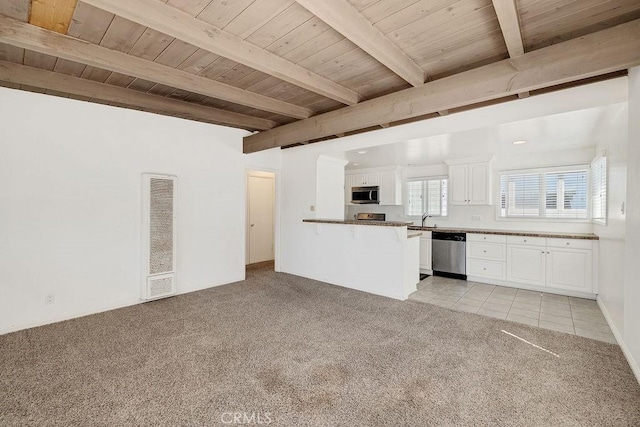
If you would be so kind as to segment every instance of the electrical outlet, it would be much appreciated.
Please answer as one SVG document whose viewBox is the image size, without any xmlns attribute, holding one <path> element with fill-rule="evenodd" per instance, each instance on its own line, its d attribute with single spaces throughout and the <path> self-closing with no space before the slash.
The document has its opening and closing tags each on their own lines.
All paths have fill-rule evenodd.
<svg viewBox="0 0 640 427">
<path fill-rule="evenodd" d="M 310 206 L 310 211 L 313 212 L 315 211 L 315 206 L 313 205 Z"/>
<path fill-rule="evenodd" d="M 54 304 L 55 300 L 55 295 L 53 294 L 47 294 L 45 297 L 45 304 L 48 305 Z"/>
<path fill-rule="evenodd" d="M 473 221 L 480 221 L 482 220 L 482 216 L 480 215 L 473 215 L 472 218 Z"/>
</svg>

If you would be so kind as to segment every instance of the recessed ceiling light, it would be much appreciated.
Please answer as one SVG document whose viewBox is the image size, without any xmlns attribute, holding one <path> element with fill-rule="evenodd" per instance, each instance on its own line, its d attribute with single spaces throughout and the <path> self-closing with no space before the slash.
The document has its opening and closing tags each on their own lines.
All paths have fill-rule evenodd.
<svg viewBox="0 0 640 427">
<path fill-rule="evenodd" d="M 361 164 L 359 163 L 353 163 L 353 166 L 357 166 Z"/>
<path fill-rule="evenodd" d="M 358 154 L 363 154 L 367 153 L 367 151 L 357 151 Z"/>
<path fill-rule="evenodd" d="M 515 141 L 511 144 L 516 145 L 524 144 L 528 141 L 524 140 L 518 140 L 516 141 Z"/>
</svg>

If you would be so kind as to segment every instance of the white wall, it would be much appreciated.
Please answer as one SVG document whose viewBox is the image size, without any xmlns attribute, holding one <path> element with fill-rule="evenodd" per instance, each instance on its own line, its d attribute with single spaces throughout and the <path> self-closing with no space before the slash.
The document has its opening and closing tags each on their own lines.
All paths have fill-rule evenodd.
<svg viewBox="0 0 640 427">
<path fill-rule="evenodd" d="M 178 291 L 183 293 L 244 279 L 244 162 L 241 139 L 245 131 L 27 92 L 0 88 L 0 333 L 137 303 L 140 295 L 141 266 L 141 173 L 148 172 L 178 175 L 178 211 L 177 269 Z M 46 294 L 55 294 L 55 304 L 45 305 Z"/>
<path fill-rule="evenodd" d="M 599 285 L 598 300 L 605 307 L 613 326 L 622 334 L 624 329 L 624 283 L 626 215 L 622 212 L 621 208 L 627 197 L 627 156 L 628 134 L 628 107 L 625 103 L 618 116 L 613 120 L 616 126 L 600 130 L 593 136 L 597 139 L 596 154 L 601 155 L 606 149 L 607 161 L 607 225 L 594 224 L 594 233 L 599 236 L 599 247 L 598 280 Z"/>
<path fill-rule="evenodd" d="M 629 71 L 629 138 L 627 154 L 627 189 L 626 212 L 625 270 L 624 309 L 624 329 L 622 334 L 628 357 L 639 381 L 640 381 L 640 265 L 638 261 L 640 257 L 640 67 L 635 67 Z"/>
<path fill-rule="evenodd" d="M 344 168 L 347 163 L 346 161 L 325 156 L 320 156 L 317 161 L 316 184 L 316 202 L 315 209 L 317 218 L 340 220 L 344 220 Z"/>
</svg>

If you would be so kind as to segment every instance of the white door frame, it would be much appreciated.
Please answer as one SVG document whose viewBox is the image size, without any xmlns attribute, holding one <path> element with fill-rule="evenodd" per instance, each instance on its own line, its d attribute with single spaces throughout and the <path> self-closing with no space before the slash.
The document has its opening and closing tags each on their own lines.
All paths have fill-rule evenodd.
<svg viewBox="0 0 640 427">
<path fill-rule="evenodd" d="M 249 250 L 249 243 L 248 239 L 247 226 L 249 218 L 249 207 L 248 200 L 249 194 L 248 179 L 250 175 L 259 176 L 264 176 L 265 173 L 273 174 L 274 180 L 274 190 L 275 195 L 274 206 L 274 257 L 275 271 L 281 271 L 280 266 L 280 220 L 281 216 L 280 205 L 280 199 L 281 195 L 280 186 L 280 171 L 268 168 L 252 167 L 245 167 L 245 196 L 244 200 L 245 204 L 245 221 L 244 234 L 245 249 L 244 253 L 245 261 L 245 266 L 247 262 L 247 254 Z"/>
</svg>

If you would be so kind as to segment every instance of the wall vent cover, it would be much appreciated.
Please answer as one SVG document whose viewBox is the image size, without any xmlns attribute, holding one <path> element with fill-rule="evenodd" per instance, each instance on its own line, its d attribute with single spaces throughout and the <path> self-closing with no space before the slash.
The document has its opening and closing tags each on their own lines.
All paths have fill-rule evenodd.
<svg viewBox="0 0 640 427">
<path fill-rule="evenodd" d="M 143 275 L 141 298 L 145 300 L 160 298 L 175 294 L 176 290 L 176 273 L 175 269 L 176 251 L 176 201 L 177 177 L 168 175 L 142 174 L 143 187 L 142 246 L 142 269 Z"/>
<path fill-rule="evenodd" d="M 148 289 L 146 294 L 151 298 L 157 298 L 171 295 L 175 293 L 175 289 L 174 285 L 173 274 L 168 275 L 148 277 L 147 282 Z"/>
</svg>

